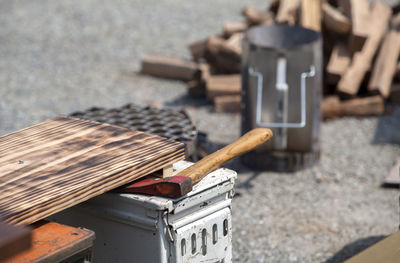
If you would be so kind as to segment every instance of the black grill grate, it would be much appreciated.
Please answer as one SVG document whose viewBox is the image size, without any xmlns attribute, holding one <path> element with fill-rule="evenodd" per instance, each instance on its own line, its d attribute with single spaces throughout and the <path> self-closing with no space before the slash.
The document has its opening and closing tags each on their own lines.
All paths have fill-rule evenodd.
<svg viewBox="0 0 400 263">
<path fill-rule="evenodd" d="M 108 109 L 97 107 L 93 107 L 86 110 L 72 113 L 70 116 L 78 118 L 121 126 L 133 130 L 137 130 L 165 137 L 184 143 L 186 146 L 186 157 L 192 157 L 195 152 L 195 148 L 197 136 L 197 131 L 195 127 L 187 114 L 184 110 L 168 109 L 160 109 L 149 106 L 140 106 L 132 104 L 128 104 L 119 108 Z"/>
</svg>

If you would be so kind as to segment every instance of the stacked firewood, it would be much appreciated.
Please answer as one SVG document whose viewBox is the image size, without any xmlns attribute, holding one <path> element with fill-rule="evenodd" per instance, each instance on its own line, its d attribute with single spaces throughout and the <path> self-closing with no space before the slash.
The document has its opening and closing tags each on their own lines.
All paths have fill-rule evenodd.
<svg viewBox="0 0 400 263">
<path fill-rule="evenodd" d="M 378 115 L 384 113 L 384 100 L 400 103 L 400 64 L 398 60 L 400 51 L 400 14 L 397 7 L 392 9 L 378 1 L 369 4 L 368 0 L 274 0 L 266 10 L 259 10 L 247 5 L 242 11 L 245 20 L 241 22 L 225 22 L 221 34 L 191 43 L 188 47 L 193 59 L 189 61 L 178 58 L 159 56 L 148 56 L 142 62 L 142 73 L 187 81 L 189 95 L 195 96 L 204 96 L 214 103 L 216 112 L 236 112 L 240 110 L 241 76 L 241 44 L 244 31 L 253 26 L 276 24 L 298 25 L 321 32 L 323 39 L 324 71 L 324 80 L 322 109 L 324 118 L 336 118 L 342 116 L 357 116 Z"/>
</svg>

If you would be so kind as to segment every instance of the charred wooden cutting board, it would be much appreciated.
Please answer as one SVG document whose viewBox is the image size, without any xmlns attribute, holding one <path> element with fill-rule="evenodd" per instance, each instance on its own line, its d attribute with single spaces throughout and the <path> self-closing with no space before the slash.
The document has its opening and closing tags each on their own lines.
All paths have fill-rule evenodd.
<svg viewBox="0 0 400 263">
<path fill-rule="evenodd" d="M 106 124 L 65 117 L 58 117 L 4 136 L 0 136 L 0 217 L 11 223 L 18 224 L 29 224 L 120 186 L 158 170 L 180 160 L 184 159 L 184 144 L 161 137 Z"/>
</svg>

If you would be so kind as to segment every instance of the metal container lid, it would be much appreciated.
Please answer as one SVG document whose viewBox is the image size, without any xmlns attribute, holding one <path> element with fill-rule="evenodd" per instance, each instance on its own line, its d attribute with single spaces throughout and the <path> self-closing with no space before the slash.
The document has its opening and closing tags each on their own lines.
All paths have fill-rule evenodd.
<svg viewBox="0 0 400 263">
<path fill-rule="evenodd" d="M 261 48 L 282 49 L 294 49 L 303 47 L 308 45 L 314 42 L 320 38 L 320 33 L 313 30 L 297 26 L 281 25 L 275 24 L 273 25 L 252 27 L 251 29 L 247 30 L 245 34 L 244 39 L 248 41 L 252 46 Z"/>
</svg>

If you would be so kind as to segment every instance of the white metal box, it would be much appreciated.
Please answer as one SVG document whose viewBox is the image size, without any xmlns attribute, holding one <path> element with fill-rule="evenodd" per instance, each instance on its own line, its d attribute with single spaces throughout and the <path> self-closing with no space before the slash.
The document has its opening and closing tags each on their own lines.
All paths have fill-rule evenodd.
<svg viewBox="0 0 400 263">
<path fill-rule="evenodd" d="M 69 225 L 84 227 L 95 231 L 96 237 L 94 248 L 94 262 L 214 262 L 227 263 L 232 261 L 232 235 L 231 202 L 233 195 L 234 181 L 237 175 L 234 171 L 222 168 L 209 174 L 195 186 L 192 191 L 185 196 L 177 199 L 173 199 L 151 196 L 132 194 L 107 193 L 89 200 L 50 217 L 49 219 L 55 221 Z M 177 173 L 193 163 L 182 161 L 174 164 L 174 169 Z"/>
</svg>

